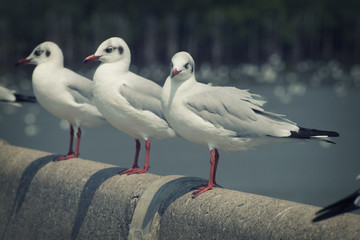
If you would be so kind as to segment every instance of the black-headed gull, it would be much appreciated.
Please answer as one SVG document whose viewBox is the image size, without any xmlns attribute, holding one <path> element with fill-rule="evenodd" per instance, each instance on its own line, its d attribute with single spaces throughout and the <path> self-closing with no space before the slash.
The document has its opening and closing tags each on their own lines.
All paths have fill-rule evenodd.
<svg viewBox="0 0 360 240">
<path fill-rule="evenodd" d="M 0 87 L 0 102 L 3 102 L 12 104 L 15 106 L 20 106 L 19 102 L 27 102 L 36 103 L 36 99 L 34 96 L 30 96 L 17 93 L 13 90 L 11 90 L 5 87 L 1 86 Z"/>
<path fill-rule="evenodd" d="M 93 82 L 90 80 L 68 69 L 63 67 L 63 54 L 58 45 L 52 42 L 44 42 L 36 47 L 28 57 L 19 61 L 16 65 L 33 64 L 37 65 L 33 71 L 32 78 L 33 89 L 38 102 L 48 111 L 54 115 L 69 122 L 70 126 L 70 144 L 68 154 L 55 158 L 55 160 L 63 160 L 78 157 L 81 134 L 80 126 L 92 127 L 100 125 L 106 122 L 93 103 L 92 94 Z M 77 132 L 77 140 L 75 152 L 73 152 L 74 127 Z"/>
<path fill-rule="evenodd" d="M 311 221 L 314 222 L 318 222 L 338 215 L 360 209 L 360 189 L 359 189 L 354 192 L 348 196 L 324 208 L 320 210 L 316 213 L 316 217 Z M 360 180 L 360 175 L 356 178 Z"/>
<path fill-rule="evenodd" d="M 121 174 L 145 173 L 149 168 L 150 140 L 157 140 L 174 137 L 175 133 L 169 126 L 164 117 L 161 110 L 161 87 L 153 82 L 129 71 L 131 56 L 130 49 L 124 40 L 120 38 L 114 37 L 103 42 L 94 54 L 86 58 L 83 62 L 88 62 L 98 60 L 102 62 L 94 74 L 94 98 L 96 106 L 108 122 L 118 129 L 135 138 L 136 142 L 136 152 L 133 167 L 120 173 Z M 140 139 L 146 140 L 146 154 L 144 168 L 138 170 L 138 157 L 140 149 Z"/>
<path fill-rule="evenodd" d="M 208 146 L 210 151 L 211 158 L 210 159 L 211 164 L 209 180 L 207 185 L 199 187 L 193 194 L 194 198 L 206 191 L 212 189 L 216 184 L 215 179 L 217 166 L 219 158 L 218 149 L 229 151 L 243 151 L 264 144 L 289 141 L 291 139 L 323 139 L 326 141 L 325 137 L 336 137 L 340 135 L 334 132 L 311 129 L 301 128 L 291 121 L 281 115 L 265 111 L 262 107 L 265 102 L 259 99 L 259 95 L 252 94 L 245 90 L 241 90 L 234 87 L 215 87 L 197 82 L 195 76 L 195 64 L 193 59 L 189 53 L 185 52 L 179 52 L 172 57 L 171 72 L 164 85 L 162 92 L 162 108 L 165 116 L 170 125 L 179 135 L 192 142 Z"/>
</svg>

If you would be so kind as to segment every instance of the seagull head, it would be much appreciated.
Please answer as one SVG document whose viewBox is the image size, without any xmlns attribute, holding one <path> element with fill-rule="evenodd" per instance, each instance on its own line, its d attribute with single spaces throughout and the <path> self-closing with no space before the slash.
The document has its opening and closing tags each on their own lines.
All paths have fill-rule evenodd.
<svg viewBox="0 0 360 240">
<path fill-rule="evenodd" d="M 53 63 L 61 65 L 63 65 L 63 54 L 61 50 L 58 45 L 53 42 L 51 42 L 47 41 L 38 45 L 27 58 L 22 59 L 16 63 L 16 67 L 17 66 L 28 64 L 32 64 L 37 65 L 44 63 Z"/>
<path fill-rule="evenodd" d="M 172 57 L 171 64 L 171 70 L 170 77 L 176 80 L 183 81 L 188 79 L 192 76 L 194 75 L 195 68 L 195 64 L 193 59 L 189 53 L 185 52 L 178 52 Z"/>
<path fill-rule="evenodd" d="M 113 37 L 106 40 L 102 43 L 101 44 L 96 51 L 95 54 L 91 55 L 86 58 L 85 57 L 84 63 L 90 62 L 92 61 L 99 60 L 104 63 L 107 63 L 122 62 L 127 64 L 130 65 L 131 54 L 128 46 L 124 40 L 118 37 Z"/>
</svg>

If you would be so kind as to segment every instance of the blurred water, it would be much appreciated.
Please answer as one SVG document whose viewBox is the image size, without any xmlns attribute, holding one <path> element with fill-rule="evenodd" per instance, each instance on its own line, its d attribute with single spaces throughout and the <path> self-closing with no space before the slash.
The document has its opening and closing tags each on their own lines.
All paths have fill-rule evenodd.
<svg viewBox="0 0 360 240">
<path fill-rule="evenodd" d="M 261 146 L 254 150 L 246 152 L 228 152 L 220 151 L 220 158 L 217 176 L 217 182 L 225 188 L 237 190 L 315 205 L 323 206 L 333 202 L 356 190 L 360 184 L 355 178 L 360 172 L 360 151 L 358 138 L 360 110 L 358 106 L 360 98 L 359 91 L 354 83 L 350 86 L 340 70 L 331 70 L 311 69 L 313 73 L 309 78 L 299 77 L 299 72 L 312 68 L 305 64 L 298 66 L 295 72 L 289 72 L 279 75 L 279 71 L 284 71 L 276 57 L 268 66 L 258 67 L 250 65 L 243 65 L 233 69 L 224 67 L 214 74 L 209 66 L 203 65 L 198 68 L 198 74 L 204 81 L 212 76 L 222 76 L 211 82 L 221 85 L 229 85 L 229 75 L 239 88 L 248 88 L 253 93 L 261 94 L 268 102 L 265 106 L 266 110 L 286 114 L 288 118 L 296 122 L 299 126 L 338 131 L 342 137 L 335 139 L 337 145 L 321 144 L 317 142 L 291 143 L 276 145 Z M 39 104 L 25 104 L 21 108 L 0 104 L 0 138 L 14 145 L 62 154 L 66 153 L 68 149 L 69 134 L 67 124 L 46 112 Z M 207 147 L 193 144 L 180 138 L 153 142 L 150 157 L 150 173 L 162 175 L 179 174 L 207 178 L 209 173 L 209 153 Z M 113 164 L 123 167 L 132 167 L 136 141 L 109 125 L 96 128 L 84 128 L 80 151 L 81 158 Z M 30 70 L 25 70 L 29 72 L 19 74 L 24 78 L 17 76 L 17 82 L 11 84 L 23 92 L 31 93 Z M 340 76 L 341 81 L 324 84 L 325 80 L 334 72 Z M 10 85 L 8 79 L 15 77 L 10 75 L 0 77 L 0 83 Z M 351 70 L 353 82 L 360 76 L 360 70 Z M 144 144 L 143 142 L 140 158 L 142 165 L 144 158 Z M 157 79 L 164 79 L 160 72 Z M 152 72 L 145 69 L 142 73 Z M 250 79 L 262 79 L 257 82 Z M 245 81 L 236 81 L 241 78 Z"/>
</svg>

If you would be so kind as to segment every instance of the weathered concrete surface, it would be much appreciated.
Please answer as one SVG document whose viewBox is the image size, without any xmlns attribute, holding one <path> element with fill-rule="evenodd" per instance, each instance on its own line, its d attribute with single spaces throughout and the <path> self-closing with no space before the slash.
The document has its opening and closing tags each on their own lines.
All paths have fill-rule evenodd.
<svg viewBox="0 0 360 240">
<path fill-rule="evenodd" d="M 124 168 L 78 159 L 56 162 L 51 161 L 54 156 L 47 153 L 6 145 L 2 142 L 0 148 L 0 239 L 127 239 L 130 224 L 137 201 L 150 182 L 155 181 L 161 177 L 149 174 L 126 176 L 116 174 Z"/>
<path fill-rule="evenodd" d="M 59 162 L 52 162 L 54 155 L 38 151 L 8 145 L 0 141 L 0 239 L 328 239 L 360 239 L 360 215 L 346 214 L 317 223 L 311 223 L 314 214 L 319 208 L 307 205 L 251 194 L 216 188 L 194 199 L 191 198 L 191 188 L 203 182 L 202 179 L 180 176 L 168 176 L 162 177 L 151 174 L 121 176 L 117 174 L 122 168 L 115 166 L 79 159 L 75 159 Z"/>
<path fill-rule="evenodd" d="M 181 196 L 166 208 L 160 210 L 161 220 L 159 234 L 160 239 L 276 239 L 322 239 L 326 240 L 333 239 L 360 239 L 360 216 L 352 214 L 345 214 L 322 222 L 314 223 L 311 222 L 315 212 L 319 210 L 319 208 L 308 205 L 240 192 L 220 189 L 214 189 L 208 193 L 201 195 L 193 201 L 190 193 Z"/>
</svg>

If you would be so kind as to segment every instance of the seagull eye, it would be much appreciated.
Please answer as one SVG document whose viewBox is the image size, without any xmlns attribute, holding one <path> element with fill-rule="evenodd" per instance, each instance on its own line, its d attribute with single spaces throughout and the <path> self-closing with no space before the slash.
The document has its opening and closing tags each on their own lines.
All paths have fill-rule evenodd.
<svg viewBox="0 0 360 240">
<path fill-rule="evenodd" d="M 124 50 L 124 48 L 120 46 L 119 48 L 118 46 L 118 50 L 120 55 L 123 54 Z"/>
<path fill-rule="evenodd" d="M 185 69 L 188 69 L 189 67 L 189 63 L 187 63 L 184 65 Z"/>
<path fill-rule="evenodd" d="M 173 68 L 173 64 L 172 62 L 170 68 L 172 69 Z"/>
<path fill-rule="evenodd" d="M 111 53 L 113 50 L 113 48 L 111 47 L 109 47 L 105 49 L 106 54 L 107 53 Z"/>
<path fill-rule="evenodd" d="M 34 52 L 35 56 L 40 56 L 42 52 L 40 49 L 38 49 Z"/>
</svg>

